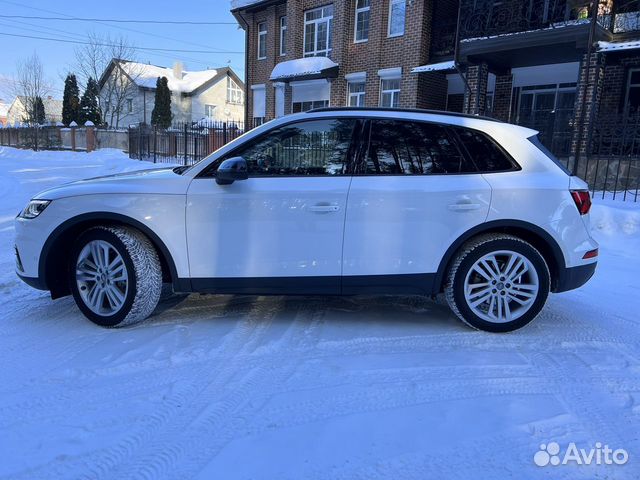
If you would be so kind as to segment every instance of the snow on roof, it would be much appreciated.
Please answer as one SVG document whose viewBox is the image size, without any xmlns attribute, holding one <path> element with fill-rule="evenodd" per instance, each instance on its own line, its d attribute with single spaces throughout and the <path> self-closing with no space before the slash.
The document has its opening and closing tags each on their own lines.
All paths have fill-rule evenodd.
<svg viewBox="0 0 640 480">
<path fill-rule="evenodd" d="M 62 100 L 55 99 L 51 97 L 42 98 L 43 104 L 45 108 L 45 115 L 61 115 L 62 111 L 63 104 Z M 27 105 L 26 96 L 18 96 L 17 99 L 23 106 Z"/>
<path fill-rule="evenodd" d="M 198 88 L 218 74 L 218 70 L 213 69 L 200 71 L 182 71 L 182 79 L 175 77 L 173 68 L 163 67 L 140 63 L 125 61 L 121 61 L 120 64 L 124 70 L 134 81 L 138 86 L 152 89 L 156 89 L 156 82 L 158 77 L 167 77 L 169 89 L 173 92 L 189 93 Z"/>
<path fill-rule="evenodd" d="M 274 68 L 269 79 L 273 81 L 277 80 L 290 79 L 297 77 L 315 75 L 319 75 L 328 69 L 337 68 L 338 64 L 326 57 L 309 57 L 291 60 L 278 63 Z"/>
<path fill-rule="evenodd" d="M 597 42 L 598 46 L 596 51 L 603 52 L 607 52 L 627 50 L 638 49 L 640 48 L 640 41 L 636 40 L 635 41 L 619 42 L 613 42 L 601 41 Z"/>
<path fill-rule="evenodd" d="M 240 8 L 246 7 L 263 2 L 267 0 L 231 0 L 231 9 L 234 10 Z"/>
<path fill-rule="evenodd" d="M 446 61 L 443 62 L 425 65 L 416 67 L 412 69 L 411 73 L 419 73 L 436 71 L 451 70 L 455 69 L 455 61 Z"/>
</svg>

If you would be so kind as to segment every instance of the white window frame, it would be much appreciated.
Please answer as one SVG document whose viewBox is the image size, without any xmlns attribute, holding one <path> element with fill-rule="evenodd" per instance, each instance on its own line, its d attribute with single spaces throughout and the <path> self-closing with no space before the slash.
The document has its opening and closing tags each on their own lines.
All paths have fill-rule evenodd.
<svg viewBox="0 0 640 480">
<path fill-rule="evenodd" d="M 287 22 L 287 16 L 280 16 L 280 23 L 279 52 L 280 56 L 286 56 L 287 51 L 286 48 L 286 44 Z"/>
<path fill-rule="evenodd" d="M 401 84 L 401 77 L 381 77 L 380 82 L 380 91 L 379 106 L 389 108 L 395 108 L 399 107 L 400 102 Z M 397 89 L 383 89 L 385 81 L 398 81 L 399 85 Z M 384 94 L 388 94 L 391 93 L 391 105 L 387 106 L 383 105 L 383 100 Z M 396 105 L 394 107 L 394 100 L 397 100 Z"/>
<path fill-rule="evenodd" d="M 640 68 L 631 68 L 628 72 L 628 76 L 626 82 L 624 109 L 626 114 L 630 110 L 629 105 L 629 96 L 631 88 L 640 88 L 640 83 L 632 83 L 632 77 L 633 73 L 640 72 Z"/>
<path fill-rule="evenodd" d="M 361 0 L 355 0 L 355 8 L 354 31 L 354 43 L 363 43 L 368 41 L 368 31 L 367 33 L 367 37 L 362 39 L 357 39 L 358 33 L 358 19 L 360 15 L 365 13 L 369 15 L 369 23 L 370 21 L 370 0 L 366 7 L 358 7 L 359 1 Z M 370 22 L 369 27 L 370 29 Z"/>
<path fill-rule="evenodd" d="M 304 11 L 303 50 L 303 57 L 322 56 L 329 57 L 332 50 L 332 40 L 333 14 L 333 5 L 329 4 L 322 7 L 312 9 Z M 327 48 L 322 50 L 318 50 L 318 36 L 317 34 L 319 25 L 326 22 L 327 26 L 326 42 Z M 314 50 L 310 51 L 306 51 L 307 41 L 307 25 L 314 25 Z M 331 15 L 330 15 L 311 20 L 306 19 L 310 13 L 319 11 L 323 12 L 323 10 L 331 7 L 332 11 Z"/>
<path fill-rule="evenodd" d="M 366 82 L 363 80 L 357 80 L 352 81 L 348 81 L 348 85 L 347 106 L 351 106 L 363 107 L 365 106 L 366 86 Z M 352 86 L 356 85 L 361 85 L 365 87 L 362 92 L 352 92 Z M 356 98 L 356 104 L 352 105 L 351 102 L 352 98 Z"/>
<path fill-rule="evenodd" d="M 243 91 L 231 77 L 232 76 L 227 76 L 227 103 L 239 105 L 243 105 Z"/>
<path fill-rule="evenodd" d="M 257 59 L 262 60 L 267 58 L 267 47 L 266 43 L 267 39 L 267 26 L 266 22 L 259 22 L 257 25 L 258 36 L 257 39 Z M 264 44 L 264 56 L 261 56 L 261 48 Z M 264 27 L 264 30 L 261 30 L 261 27 Z"/>
<path fill-rule="evenodd" d="M 206 118 L 212 118 L 214 117 L 213 113 L 215 112 L 216 106 L 217 105 L 211 104 L 205 104 L 204 107 L 204 113 Z M 209 111 L 210 109 L 210 113 Z"/>
<path fill-rule="evenodd" d="M 127 113 L 133 113 L 133 99 L 131 98 L 127 98 L 126 103 L 127 101 Z"/>
<path fill-rule="evenodd" d="M 406 0 L 389 0 L 388 23 L 388 31 L 387 33 L 389 38 L 404 36 L 406 29 Z M 403 18 L 402 28 L 402 32 L 398 33 L 392 33 L 391 29 L 392 27 L 392 14 L 394 6 L 399 5 L 404 4 L 405 14 Z"/>
</svg>

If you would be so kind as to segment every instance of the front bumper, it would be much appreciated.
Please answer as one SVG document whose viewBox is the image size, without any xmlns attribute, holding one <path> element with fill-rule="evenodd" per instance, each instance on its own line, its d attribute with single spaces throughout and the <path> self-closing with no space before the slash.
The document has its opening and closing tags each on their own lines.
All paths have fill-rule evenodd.
<svg viewBox="0 0 640 480">
<path fill-rule="evenodd" d="M 564 292 L 578 288 L 584 285 L 595 273 L 597 262 L 579 266 L 564 268 L 559 271 L 556 284 L 553 292 L 558 293 Z"/>
</svg>

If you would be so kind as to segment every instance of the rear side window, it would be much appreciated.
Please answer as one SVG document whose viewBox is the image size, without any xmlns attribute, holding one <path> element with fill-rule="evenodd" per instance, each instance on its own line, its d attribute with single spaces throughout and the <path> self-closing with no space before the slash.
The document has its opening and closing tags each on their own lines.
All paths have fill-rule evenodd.
<svg viewBox="0 0 640 480">
<path fill-rule="evenodd" d="M 439 125 L 427 123 L 391 120 L 374 120 L 371 124 L 370 142 L 366 162 L 366 168 L 364 173 L 382 175 L 416 175 L 465 173 L 476 172 L 476 170 L 461 153 L 445 128 Z"/>
<path fill-rule="evenodd" d="M 475 164 L 481 172 L 493 172 L 510 170 L 514 168 L 514 164 L 504 151 L 497 145 L 497 143 L 481 132 L 474 130 L 462 128 L 454 128 L 462 144 Z"/>
</svg>

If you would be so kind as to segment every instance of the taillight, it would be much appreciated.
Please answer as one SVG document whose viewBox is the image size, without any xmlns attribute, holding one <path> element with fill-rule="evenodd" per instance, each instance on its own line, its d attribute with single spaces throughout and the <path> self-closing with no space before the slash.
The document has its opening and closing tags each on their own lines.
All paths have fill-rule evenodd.
<svg viewBox="0 0 640 480">
<path fill-rule="evenodd" d="M 595 249 L 588 251 L 584 254 L 582 258 L 584 259 L 588 259 L 597 257 L 599 253 L 599 251 L 598 249 Z"/>
<path fill-rule="evenodd" d="M 589 192 L 585 190 L 572 190 L 571 193 L 573 199 L 580 214 L 581 215 L 586 215 L 589 211 L 591 207 L 591 198 Z"/>
</svg>

